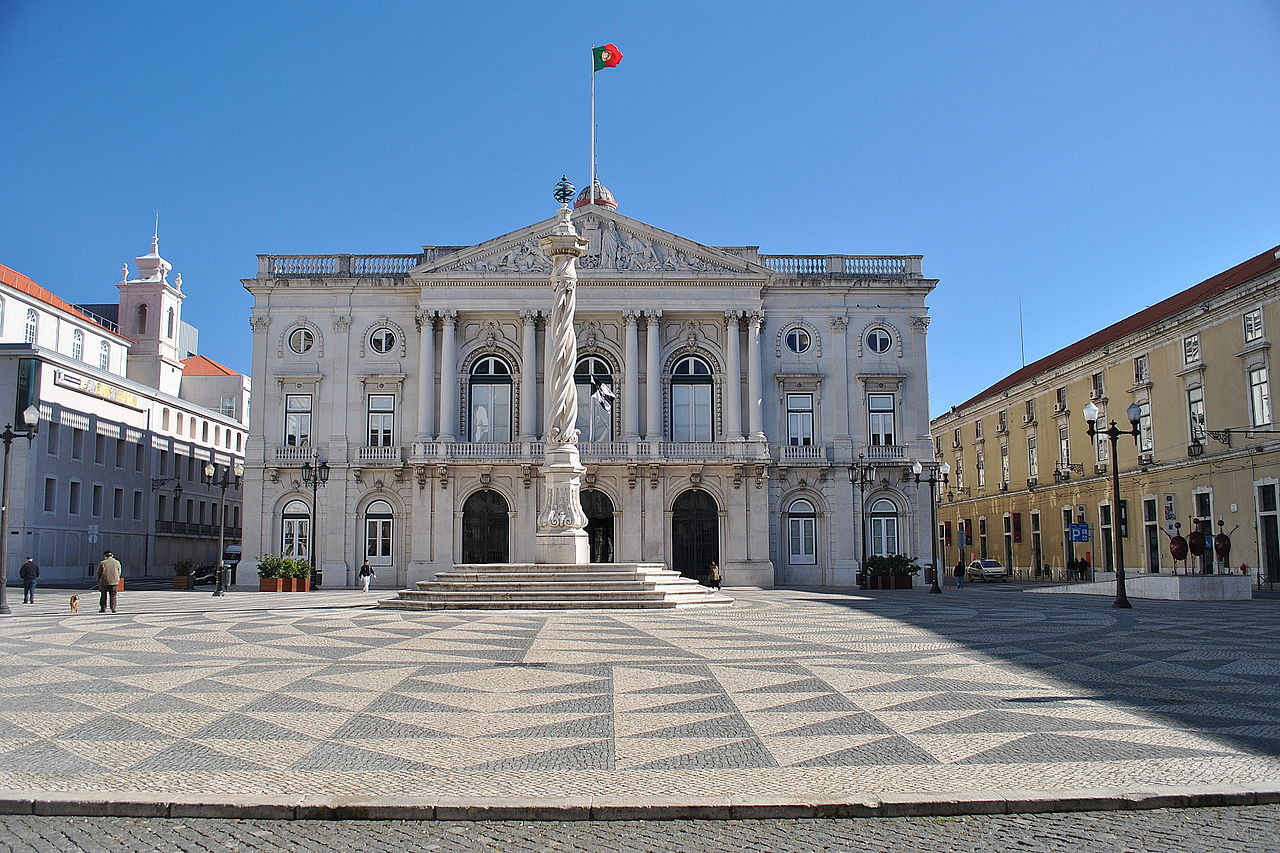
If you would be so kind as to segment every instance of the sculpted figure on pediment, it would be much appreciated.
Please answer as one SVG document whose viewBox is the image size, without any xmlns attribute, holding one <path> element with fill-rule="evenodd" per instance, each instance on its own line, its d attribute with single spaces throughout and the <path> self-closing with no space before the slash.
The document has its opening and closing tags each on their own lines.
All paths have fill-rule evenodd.
<svg viewBox="0 0 1280 853">
<path fill-rule="evenodd" d="M 499 256 L 477 259 L 458 265 L 455 269 L 466 271 L 499 272 L 527 272 L 548 273 L 551 269 L 551 262 L 538 248 L 533 238 L 512 247 Z"/>
</svg>

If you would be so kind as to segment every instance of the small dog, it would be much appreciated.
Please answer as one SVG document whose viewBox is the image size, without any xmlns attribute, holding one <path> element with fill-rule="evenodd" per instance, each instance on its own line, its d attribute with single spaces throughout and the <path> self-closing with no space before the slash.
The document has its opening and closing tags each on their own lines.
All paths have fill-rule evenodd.
<svg viewBox="0 0 1280 853">
<path fill-rule="evenodd" d="M 80 597 L 77 593 L 70 596 L 70 609 L 72 614 L 78 614 L 80 603 Z"/>
</svg>

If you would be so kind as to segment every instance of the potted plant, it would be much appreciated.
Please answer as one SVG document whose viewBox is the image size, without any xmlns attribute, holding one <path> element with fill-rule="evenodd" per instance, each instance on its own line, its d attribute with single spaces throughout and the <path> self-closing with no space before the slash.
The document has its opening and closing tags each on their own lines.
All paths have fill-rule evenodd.
<svg viewBox="0 0 1280 853">
<path fill-rule="evenodd" d="M 269 592 L 278 592 L 285 591 L 285 579 L 283 573 L 287 564 L 292 564 L 291 560 L 275 555 L 266 554 L 258 558 L 258 572 L 260 579 L 260 591 Z"/>
<path fill-rule="evenodd" d="M 292 565 L 289 571 L 289 577 L 291 582 L 288 591 L 301 592 L 306 592 L 310 590 L 311 569 L 307 561 L 300 559 L 294 559 L 290 561 Z"/>
<path fill-rule="evenodd" d="M 195 566 L 194 560 L 180 560 L 173 563 L 174 575 L 172 582 L 174 589 L 190 589 L 194 588 L 193 578 L 192 576 Z"/>
<path fill-rule="evenodd" d="M 912 579 L 920 570 L 914 559 L 901 554 L 894 555 L 878 555 L 867 557 L 866 566 L 871 588 L 876 589 L 911 589 Z"/>
</svg>

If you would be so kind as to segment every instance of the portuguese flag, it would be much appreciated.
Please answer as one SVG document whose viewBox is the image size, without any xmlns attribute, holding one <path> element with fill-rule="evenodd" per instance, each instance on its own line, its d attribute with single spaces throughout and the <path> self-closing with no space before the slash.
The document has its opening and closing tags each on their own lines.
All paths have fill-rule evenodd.
<svg viewBox="0 0 1280 853">
<path fill-rule="evenodd" d="M 603 46 L 593 48 L 594 66 L 593 71 L 597 71 L 607 68 L 612 68 L 617 66 L 623 58 L 623 54 L 615 45 L 610 43 Z"/>
</svg>

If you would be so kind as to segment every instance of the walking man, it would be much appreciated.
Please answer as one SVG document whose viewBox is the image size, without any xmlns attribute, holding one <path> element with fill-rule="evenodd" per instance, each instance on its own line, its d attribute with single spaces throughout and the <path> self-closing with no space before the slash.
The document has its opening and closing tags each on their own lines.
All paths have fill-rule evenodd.
<svg viewBox="0 0 1280 853">
<path fill-rule="evenodd" d="M 23 604 L 34 604 L 34 591 L 39 573 L 39 569 L 33 558 L 28 556 L 25 563 L 20 567 L 20 577 L 23 582 L 24 595 Z"/>
<path fill-rule="evenodd" d="M 962 559 L 957 562 L 954 571 L 954 575 L 957 589 L 962 589 L 964 585 L 966 569 Z"/>
<path fill-rule="evenodd" d="M 97 566 L 96 574 L 100 592 L 100 613 L 105 613 L 109 602 L 111 612 L 116 612 L 118 587 L 121 577 L 121 565 L 113 556 L 112 551 L 104 551 L 103 558 Z"/>
<path fill-rule="evenodd" d="M 362 591 L 368 594 L 371 580 L 375 575 L 367 559 L 362 564 L 359 570 L 359 578 L 362 585 Z"/>
</svg>

